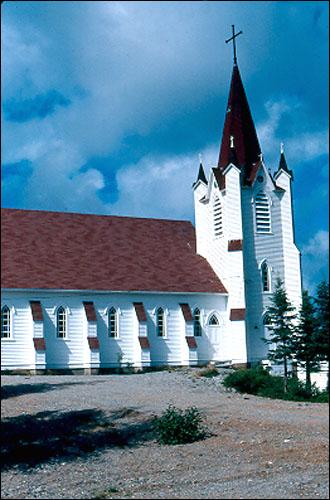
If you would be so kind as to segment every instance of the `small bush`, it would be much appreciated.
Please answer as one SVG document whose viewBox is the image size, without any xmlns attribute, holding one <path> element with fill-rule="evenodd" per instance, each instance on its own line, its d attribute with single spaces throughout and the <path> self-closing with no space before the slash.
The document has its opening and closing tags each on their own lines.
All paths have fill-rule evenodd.
<svg viewBox="0 0 330 500">
<path fill-rule="evenodd" d="M 204 438 L 206 434 L 206 429 L 203 423 L 203 418 L 199 410 L 195 407 L 191 407 L 185 410 L 178 409 L 171 404 L 162 415 L 155 420 L 154 425 L 157 436 L 157 441 L 162 444 L 182 444 L 196 441 L 196 440 Z"/>
<path fill-rule="evenodd" d="M 306 388 L 306 384 L 302 381 L 296 378 L 288 378 L 287 392 L 284 394 L 284 382 L 283 377 L 270 375 L 269 372 L 261 367 L 251 369 L 242 369 L 230 374 L 224 379 L 223 384 L 227 387 L 233 388 L 240 392 L 258 395 L 258 396 L 296 401 L 327 402 L 329 399 L 327 391 L 320 392 L 317 387 L 313 384 L 310 393 Z"/>
<path fill-rule="evenodd" d="M 237 391 L 252 394 L 257 394 L 259 390 L 267 385 L 267 383 L 272 376 L 264 369 L 261 366 L 256 368 L 246 369 L 240 369 L 226 376 L 223 382 L 224 386 L 230 388 L 235 388 Z"/>
<path fill-rule="evenodd" d="M 208 366 L 198 371 L 196 374 L 199 377 L 205 377 L 210 378 L 219 375 L 219 372 L 217 368 L 216 367 Z"/>
<path fill-rule="evenodd" d="M 329 392 L 326 390 L 322 390 L 318 395 L 314 396 L 313 400 L 314 402 L 325 403 L 329 403 Z"/>
</svg>

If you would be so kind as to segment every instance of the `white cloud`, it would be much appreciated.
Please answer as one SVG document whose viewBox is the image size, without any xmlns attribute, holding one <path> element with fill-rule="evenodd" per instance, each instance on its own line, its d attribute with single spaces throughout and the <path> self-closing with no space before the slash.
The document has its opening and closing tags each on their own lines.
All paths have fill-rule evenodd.
<svg viewBox="0 0 330 500">
<path fill-rule="evenodd" d="M 270 165 L 276 167 L 279 159 L 280 147 L 280 143 L 284 141 L 285 151 L 286 155 L 291 165 L 297 162 L 306 161 L 316 158 L 329 152 L 329 139 L 327 130 L 322 130 L 311 132 L 304 132 L 297 130 L 296 134 L 287 138 L 281 134 L 280 126 L 282 118 L 289 117 L 298 123 L 304 114 L 304 110 L 302 105 L 296 98 L 266 101 L 265 107 L 268 117 L 256 126 L 260 144 L 266 158 Z"/>
<path fill-rule="evenodd" d="M 311 292 L 315 291 L 317 284 L 324 279 L 328 279 L 329 273 L 329 232 L 324 230 L 319 230 L 306 244 L 302 246 L 302 257 L 304 276 L 304 288 L 308 289 Z"/>
<path fill-rule="evenodd" d="M 164 159 L 160 159 L 150 156 L 145 157 L 136 164 L 126 166 L 117 173 L 117 180 L 120 197 L 116 203 L 107 206 L 111 213 L 125 215 L 177 219 L 191 219 L 193 214 L 193 198 L 192 185 L 198 174 L 199 163 L 198 152 L 187 155 L 179 155 Z M 210 147 L 201 152 L 206 175 L 208 176 L 210 166 L 214 166 L 218 153 L 217 148 Z"/>
</svg>

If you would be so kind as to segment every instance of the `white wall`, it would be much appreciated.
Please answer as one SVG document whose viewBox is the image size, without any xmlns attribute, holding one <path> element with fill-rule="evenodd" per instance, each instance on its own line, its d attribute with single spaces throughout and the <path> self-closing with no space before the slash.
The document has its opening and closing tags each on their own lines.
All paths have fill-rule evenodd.
<svg viewBox="0 0 330 500">
<path fill-rule="evenodd" d="M 42 306 L 44 319 L 44 334 L 46 345 L 46 367 L 52 369 L 63 369 L 90 368 L 93 362 L 97 364 L 99 360 L 91 355 L 87 339 L 88 327 L 83 301 L 93 301 L 97 317 L 95 326 L 100 345 L 100 367 L 109 368 L 118 366 L 118 354 L 122 354 L 122 363 L 132 363 L 136 366 L 141 366 L 141 351 L 138 342 L 139 329 L 133 302 L 143 302 L 146 312 L 151 365 L 180 365 L 187 360 L 187 351 L 185 342 L 186 326 L 179 303 L 188 303 L 192 311 L 197 306 L 201 311 L 203 336 L 197 339 L 197 359 L 199 363 L 215 360 L 228 360 L 233 359 L 245 362 L 242 342 L 237 343 L 238 333 L 229 326 L 227 296 L 220 294 L 180 294 L 120 293 L 102 292 L 86 293 L 41 291 L 17 292 L 4 291 L 2 295 L 2 305 L 6 304 L 15 308 L 13 319 L 13 338 L 9 341 L 2 339 L 1 343 L 2 369 L 34 369 L 35 352 L 33 344 L 33 322 L 30 310 L 29 300 L 40 300 Z M 211 328 L 205 325 L 212 311 L 216 313 L 220 321 L 220 350 L 215 352 L 210 342 Z M 56 308 L 60 305 L 65 305 L 67 312 L 67 339 L 56 338 Z M 112 305 L 119 311 L 119 337 L 114 339 L 108 336 L 107 311 Z M 155 309 L 160 306 L 164 308 L 166 316 L 166 335 L 163 339 L 156 336 L 156 324 Z M 196 356 L 190 355 L 191 362 Z M 150 364 L 146 356 L 145 363 Z"/>
<path fill-rule="evenodd" d="M 242 187 L 242 198 L 244 257 L 245 287 L 247 310 L 247 330 L 248 360 L 253 362 L 266 358 L 268 347 L 261 339 L 264 335 L 264 328 L 262 322 L 262 316 L 270 302 L 270 298 L 274 289 L 276 278 L 280 277 L 283 281 L 290 300 L 299 308 L 301 293 L 299 252 L 293 241 L 290 186 L 290 180 L 287 176 L 282 182 L 276 181 L 285 191 L 275 191 L 274 185 L 269 176 L 265 167 L 261 166 L 257 174 L 263 176 L 264 182 L 260 183 L 256 180 L 252 187 Z M 269 198 L 271 202 L 271 234 L 261 234 L 256 232 L 254 199 L 259 191 L 263 191 Z M 271 292 L 262 292 L 260 264 L 265 258 L 271 270 Z"/>
</svg>

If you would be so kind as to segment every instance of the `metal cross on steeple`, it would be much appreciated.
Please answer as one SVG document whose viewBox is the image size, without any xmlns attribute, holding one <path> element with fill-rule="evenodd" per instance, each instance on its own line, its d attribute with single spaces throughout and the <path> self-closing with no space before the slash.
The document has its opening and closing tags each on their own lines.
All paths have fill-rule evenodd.
<svg viewBox="0 0 330 500">
<path fill-rule="evenodd" d="M 236 49 L 236 44 L 235 39 L 238 35 L 242 34 L 242 31 L 239 31 L 239 32 L 235 34 L 235 28 L 233 24 L 232 26 L 232 30 L 233 36 L 225 41 L 225 43 L 227 43 L 231 41 L 233 41 L 234 60 L 234 62 L 235 66 L 237 64 Z"/>
</svg>

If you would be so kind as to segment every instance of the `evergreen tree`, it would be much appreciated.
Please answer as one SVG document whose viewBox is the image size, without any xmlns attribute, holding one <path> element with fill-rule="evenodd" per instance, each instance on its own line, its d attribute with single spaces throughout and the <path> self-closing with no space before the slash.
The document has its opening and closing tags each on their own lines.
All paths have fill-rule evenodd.
<svg viewBox="0 0 330 500">
<path fill-rule="evenodd" d="M 288 299 L 282 280 L 279 277 L 276 282 L 275 289 L 271 299 L 271 305 L 267 307 L 268 329 L 270 333 L 269 338 L 264 340 L 266 343 L 271 345 L 268 355 L 268 359 L 276 363 L 283 364 L 284 366 L 284 392 L 287 393 L 288 373 L 288 363 L 293 357 L 294 346 L 293 341 L 293 334 L 294 330 L 293 321 L 296 316 L 294 313 L 295 309 Z"/>
<path fill-rule="evenodd" d="M 317 289 L 317 295 L 315 299 L 316 306 L 316 310 L 317 326 L 315 334 L 315 341 L 317 345 L 317 354 L 320 360 L 328 362 L 328 389 L 329 387 L 329 380 L 330 376 L 329 371 L 329 285 L 326 281 L 322 281 L 319 285 Z"/>
<path fill-rule="evenodd" d="M 306 379 L 306 389 L 309 394 L 311 393 L 311 372 L 319 370 L 319 362 L 317 358 L 317 346 L 315 337 L 316 323 L 316 309 L 314 305 L 312 297 L 304 289 L 302 296 L 302 302 L 299 314 L 299 321 L 295 329 L 295 332 L 293 344 L 294 350 L 294 357 L 298 364 L 305 369 Z"/>
</svg>

